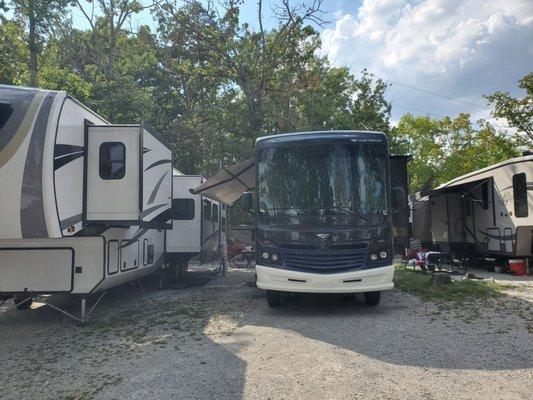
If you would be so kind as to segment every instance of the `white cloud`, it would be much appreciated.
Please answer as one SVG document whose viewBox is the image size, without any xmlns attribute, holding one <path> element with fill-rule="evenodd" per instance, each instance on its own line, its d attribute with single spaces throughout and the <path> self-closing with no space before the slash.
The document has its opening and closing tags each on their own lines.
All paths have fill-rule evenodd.
<svg viewBox="0 0 533 400">
<path fill-rule="evenodd" d="M 517 80 L 533 69 L 533 0 L 365 0 L 355 12 L 340 16 L 332 28 L 323 31 L 321 53 L 327 55 L 335 64 L 349 66 L 355 74 L 365 68 L 384 78 L 462 99 L 468 102 L 486 105 L 486 101 L 480 96 L 502 89 L 518 95 Z M 426 94 L 394 84 L 389 91 L 389 98 L 396 104 L 419 109 L 436 114 L 454 115 L 461 111 L 473 113 L 473 117 L 488 116 L 488 110 L 478 107 Z M 394 120 L 409 110 L 393 106 Z"/>
</svg>

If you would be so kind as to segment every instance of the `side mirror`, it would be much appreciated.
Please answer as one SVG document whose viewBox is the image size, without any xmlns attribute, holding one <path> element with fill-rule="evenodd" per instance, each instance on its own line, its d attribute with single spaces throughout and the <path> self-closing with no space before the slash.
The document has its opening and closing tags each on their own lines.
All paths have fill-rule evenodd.
<svg viewBox="0 0 533 400">
<path fill-rule="evenodd" d="M 253 205 L 253 196 L 251 192 L 245 192 L 242 197 L 242 207 L 244 211 L 249 211 L 252 209 Z"/>
</svg>

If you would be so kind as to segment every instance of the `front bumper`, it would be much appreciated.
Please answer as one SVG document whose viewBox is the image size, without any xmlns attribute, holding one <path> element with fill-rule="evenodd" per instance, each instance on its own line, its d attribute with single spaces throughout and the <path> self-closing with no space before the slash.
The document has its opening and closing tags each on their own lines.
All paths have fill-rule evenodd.
<svg viewBox="0 0 533 400">
<path fill-rule="evenodd" d="M 348 293 L 378 291 L 388 290 L 394 288 L 393 279 L 394 269 L 393 265 L 368 269 L 332 274 L 320 274 L 286 270 L 285 269 L 256 265 L 257 282 L 257 286 L 262 289 L 290 292 L 331 293 Z"/>
</svg>

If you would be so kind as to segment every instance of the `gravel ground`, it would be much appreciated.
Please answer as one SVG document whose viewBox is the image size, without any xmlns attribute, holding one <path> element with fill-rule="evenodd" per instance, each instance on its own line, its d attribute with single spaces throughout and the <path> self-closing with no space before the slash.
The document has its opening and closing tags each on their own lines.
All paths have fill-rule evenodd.
<svg viewBox="0 0 533 400">
<path fill-rule="evenodd" d="M 146 296 L 135 286 L 129 285 L 109 291 L 88 325 L 79 326 L 47 307 L 23 311 L 0 309 L 0 399 L 148 399 L 361 399 L 384 398 L 435 399 L 530 399 L 533 388 L 532 286 L 510 291 L 504 297 L 470 309 L 446 310 L 395 290 L 384 293 L 380 306 L 367 308 L 361 301 L 336 296 L 298 295 L 278 309 L 269 309 L 260 290 L 249 285 L 254 271 L 233 270 L 225 277 L 219 277 L 202 287 L 177 290 L 159 290 L 154 282 L 145 282 Z"/>
</svg>

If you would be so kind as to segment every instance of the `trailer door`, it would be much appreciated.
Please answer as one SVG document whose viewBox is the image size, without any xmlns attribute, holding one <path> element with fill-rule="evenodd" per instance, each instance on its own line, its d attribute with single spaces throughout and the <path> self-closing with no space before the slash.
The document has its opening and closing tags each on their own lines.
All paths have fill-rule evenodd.
<svg viewBox="0 0 533 400">
<path fill-rule="evenodd" d="M 86 219 L 90 221 L 104 221 L 129 222 L 139 220 L 139 200 L 140 176 L 139 171 L 140 157 L 139 153 L 140 139 L 140 126 L 121 126 L 89 126 L 87 138 L 86 192 Z"/>
</svg>

